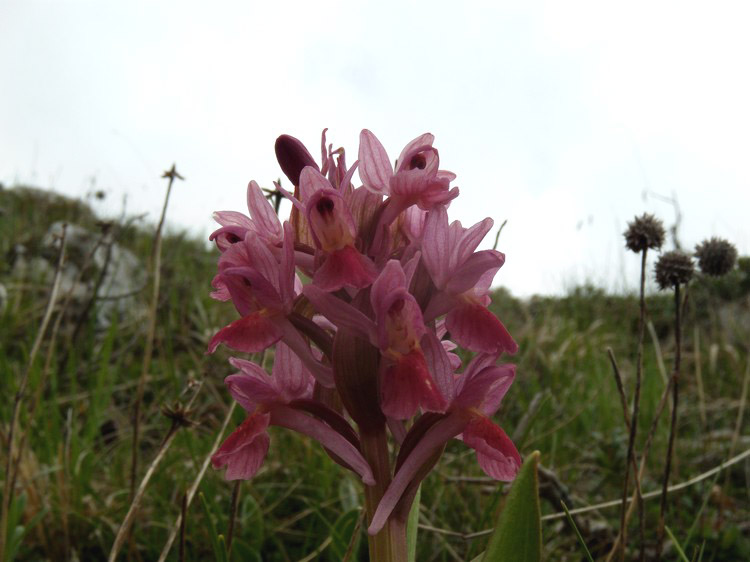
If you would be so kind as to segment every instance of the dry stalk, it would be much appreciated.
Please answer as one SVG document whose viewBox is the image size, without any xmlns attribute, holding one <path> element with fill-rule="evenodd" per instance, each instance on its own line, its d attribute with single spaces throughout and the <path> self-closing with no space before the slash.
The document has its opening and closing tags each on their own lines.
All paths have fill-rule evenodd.
<svg viewBox="0 0 750 562">
<path fill-rule="evenodd" d="M 180 428 L 191 423 L 185 418 L 203 385 L 201 382 L 196 388 L 193 394 L 185 407 L 181 409 L 182 414 L 170 414 L 171 425 L 156 455 L 147 469 L 132 500 L 128 511 L 120 526 L 108 558 L 109 562 L 115 562 L 118 554 L 124 543 L 127 539 L 136 514 L 146 489 L 158 466 L 165 456 Z"/>
<path fill-rule="evenodd" d="M 700 344 L 699 333 L 699 328 L 696 324 L 694 328 L 694 356 L 695 370 L 699 403 L 699 412 L 703 428 L 705 430 L 707 423 L 706 405 L 703 381 L 702 373 Z"/>
<path fill-rule="evenodd" d="M 671 379 L 663 391 L 648 433 L 643 449 L 640 465 L 638 472 L 638 482 L 642 482 L 642 480 L 645 469 L 647 459 L 653 439 L 655 435 L 661 415 L 666 406 L 671 388 Z M 633 515 L 638 491 L 634 489 L 625 517 L 625 525 L 627 525 Z M 610 562 L 617 551 L 618 551 L 621 540 L 619 533 L 609 554 L 606 559 L 606 562 Z M 621 500 L 615 503 L 620 505 Z M 576 511 L 572 509 L 571 514 Z M 647 497 L 642 494 L 642 498 Z M 565 516 L 564 512 L 561 516 Z"/>
<path fill-rule="evenodd" d="M 15 464 L 13 460 L 14 434 L 21 406 L 35 360 L 40 348 L 55 306 L 60 286 L 62 268 L 65 258 L 67 224 L 63 224 L 60 240 L 60 249 L 51 291 L 42 321 L 31 349 L 27 366 L 23 373 L 14 401 L 8 433 L 7 453 L 0 520 L 0 556 L 4 557 L 5 547 L 7 539 L 7 525 L 12 493 L 16 478 L 14 469 Z M 19 448 L 18 455 L 19 460 L 22 452 Z"/>
<path fill-rule="evenodd" d="M 645 333 L 645 288 L 647 253 L 648 248 L 644 247 L 642 251 L 639 308 L 639 327 L 637 349 L 636 376 L 632 413 L 630 417 L 629 437 L 622 496 L 622 504 L 620 512 L 620 527 L 619 534 L 622 539 L 620 543 L 620 560 L 624 562 L 625 556 L 625 547 L 627 543 L 627 529 L 625 521 L 626 501 L 628 495 L 631 463 L 636 464 L 634 447 L 637 433 L 643 365 L 643 345 Z M 645 538 L 644 515 L 640 487 L 640 480 L 636 469 L 634 473 L 635 486 L 638 498 L 640 525 L 640 557 L 643 561 L 645 554 Z"/>
<path fill-rule="evenodd" d="M 218 433 L 216 438 L 210 451 L 206 457 L 197 476 L 186 493 L 186 505 L 184 510 L 185 514 L 189 508 L 207 469 L 214 451 L 217 449 L 225 432 L 236 406 L 236 402 L 233 401 L 229 408 L 222 425 L 221 429 Z M 166 559 L 180 529 L 184 520 L 184 516 L 182 512 L 178 516 L 170 531 L 168 538 L 159 557 L 159 562 L 164 562 Z"/>
<path fill-rule="evenodd" d="M 174 163 L 172 168 L 161 176 L 169 179 L 168 185 L 159 222 L 155 232 L 151 260 L 153 280 L 148 319 L 148 328 L 141 372 L 137 389 L 133 413 L 133 437 L 131 457 L 130 492 L 132 498 L 135 492 L 135 488 L 137 472 L 140 423 L 140 412 L 145 386 L 145 380 L 150 368 L 153 350 L 160 283 L 161 257 L 162 232 L 171 191 L 175 178 L 184 179 L 177 173 Z"/>
<path fill-rule="evenodd" d="M 657 558 L 661 559 L 664 537 L 664 530 L 667 505 L 668 482 L 670 476 L 676 430 L 679 392 L 679 379 L 681 363 L 681 335 L 682 303 L 680 296 L 680 283 L 674 285 L 675 315 L 675 355 L 672 379 L 672 408 L 668 446 L 666 454 L 660 509 L 659 523 L 657 530 Z"/>
<path fill-rule="evenodd" d="M 668 491 L 670 493 L 682 490 L 705 480 L 725 469 L 738 463 L 750 457 L 750 448 L 717 466 L 687 481 L 669 486 Z M 492 534 L 495 530 L 494 528 L 486 529 L 481 531 L 466 533 L 444 529 L 428 524 L 419 524 L 420 529 L 429 531 L 444 535 L 453 536 L 468 540 Z M 576 515 L 613 507 L 619 507 L 622 502 L 621 498 L 593 505 L 569 510 L 569 515 Z M 564 511 L 542 516 L 541 521 L 547 521 L 565 518 L 568 515 Z M 663 491 L 659 489 L 643 494 L 643 500 L 659 497 Z M 635 504 L 635 494 L 627 500 L 633 507 Z"/>
</svg>

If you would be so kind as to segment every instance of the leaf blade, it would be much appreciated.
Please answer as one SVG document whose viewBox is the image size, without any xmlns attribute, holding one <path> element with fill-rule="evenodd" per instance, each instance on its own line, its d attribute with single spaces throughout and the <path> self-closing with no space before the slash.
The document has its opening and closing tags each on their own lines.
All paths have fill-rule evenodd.
<svg viewBox="0 0 750 562">
<path fill-rule="evenodd" d="M 537 469 L 540 453 L 536 451 L 528 456 L 515 479 L 498 519 L 482 560 L 488 562 L 507 560 L 518 562 L 539 562 L 541 558 L 541 514 L 538 491 L 538 478 Z"/>
</svg>

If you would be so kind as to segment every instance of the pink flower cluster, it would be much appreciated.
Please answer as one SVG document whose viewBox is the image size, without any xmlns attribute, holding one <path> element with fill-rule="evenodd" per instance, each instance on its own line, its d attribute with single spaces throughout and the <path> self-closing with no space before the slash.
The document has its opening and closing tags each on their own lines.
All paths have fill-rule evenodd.
<svg viewBox="0 0 750 562">
<path fill-rule="evenodd" d="M 276 141 L 276 152 L 281 168 L 294 187 L 293 194 L 275 185 L 293 205 L 290 220 L 282 223 L 256 182 L 250 181 L 247 193 L 250 216 L 228 210 L 214 214 L 221 227 L 211 235 L 221 253 L 212 297 L 232 301 L 241 317 L 219 331 L 208 344 L 211 353 L 222 343 L 237 351 L 255 353 L 275 345 L 275 358 L 271 375 L 252 362 L 234 358 L 230 362 L 239 371 L 225 379 L 231 395 L 247 412 L 247 418 L 212 456 L 214 468 L 227 467 L 226 479 L 251 479 L 259 469 L 269 448 L 268 425 L 285 426 L 318 440 L 335 461 L 358 474 L 365 485 L 374 485 L 377 479 L 360 443 L 364 436 L 387 426 L 400 449 L 391 479 L 369 525 L 371 534 L 379 531 L 401 499 L 426 475 L 449 440 L 456 437 L 475 450 L 480 466 L 491 478 L 512 480 L 520 465 L 520 455 L 504 431 L 490 420 L 515 377 L 515 366 L 496 363 L 501 354 L 517 352 L 517 345 L 498 318 L 488 310 L 490 284 L 504 261 L 504 254 L 494 250 L 475 250 L 494 223 L 488 218 L 469 228 L 448 220 L 447 206 L 458 196 L 454 173 L 439 169 L 439 157 L 431 134 L 423 134 L 406 145 L 393 167 L 383 145 L 369 130 L 361 131 L 358 162 L 347 168 L 344 151 L 327 146 L 323 131 L 320 167 L 300 141 L 284 134 Z M 457 345 L 476 353 L 465 367 L 454 351 Z M 352 184 L 357 167 L 362 186 Z"/>
</svg>

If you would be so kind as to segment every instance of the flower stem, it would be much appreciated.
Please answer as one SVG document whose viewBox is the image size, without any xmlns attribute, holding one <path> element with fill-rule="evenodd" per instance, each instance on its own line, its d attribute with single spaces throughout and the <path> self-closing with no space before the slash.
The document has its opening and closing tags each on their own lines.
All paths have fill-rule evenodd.
<svg viewBox="0 0 750 562">
<path fill-rule="evenodd" d="M 678 385 L 681 362 L 681 309 L 680 284 L 675 284 L 674 292 L 675 300 L 675 354 L 674 367 L 672 375 L 672 388 L 673 398 L 669 438 L 665 462 L 665 467 L 660 507 L 660 515 L 657 535 L 658 539 L 657 552 L 657 556 L 659 560 L 661 559 L 664 537 L 665 519 L 667 508 L 667 495 L 674 445 L 676 434 L 678 399 Z"/>
<path fill-rule="evenodd" d="M 360 438 L 362 453 L 372 469 L 376 485 L 365 487 L 365 503 L 368 524 L 372 519 L 376 509 L 391 480 L 391 471 L 386 428 L 384 424 L 362 432 Z M 392 518 L 379 533 L 373 536 L 368 535 L 370 560 L 381 562 L 407 562 L 406 527 L 403 523 Z"/>
</svg>

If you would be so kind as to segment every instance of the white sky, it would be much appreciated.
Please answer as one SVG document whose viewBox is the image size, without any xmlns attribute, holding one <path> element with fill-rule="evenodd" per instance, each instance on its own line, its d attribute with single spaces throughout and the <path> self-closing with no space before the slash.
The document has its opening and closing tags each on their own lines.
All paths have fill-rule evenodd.
<svg viewBox="0 0 750 562">
<path fill-rule="evenodd" d="M 682 241 L 689 248 L 710 234 L 728 237 L 744 255 L 750 252 L 750 167 L 750 71 L 750 3 L 744 2 L 553 2 L 228 2 L 204 3 L 13 1 L 0 2 L 0 180 L 8 186 L 20 181 L 83 197 L 94 185 L 110 194 L 103 208 L 115 213 L 126 193 L 128 212 L 147 212 L 156 221 L 166 184 L 158 176 L 174 162 L 188 180 L 176 187 L 168 214 L 170 222 L 204 236 L 213 229 L 211 210 L 245 209 L 245 187 L 251 178 L 266 186 L 280 175 L 273 153 L 273 140 L 283 132 L 299 137 L 317 157 L 321 128 L 329 127 L 329 141 L 349 149 L 348 162 L 355 160 L 360 129 L 371 128 L 394 159 L 405 143 L 424 131 L 435 133 L 442 167 L 457 173 L 461 195 L 450 208 L 450 217 L 469 224 L 491 215 L 498 225 L 508 218 L 499 246 L 508 259 L 495 280 L 518 295 L 557 292 L 588 280 L 614 290 L 635 286 L 638 258 L 624 252 L 621 233 L 632 216 L 649 210 L 672 223 L 674 208 L 654 195 L 676 196 L 683 214 Z"/>
</svg>

